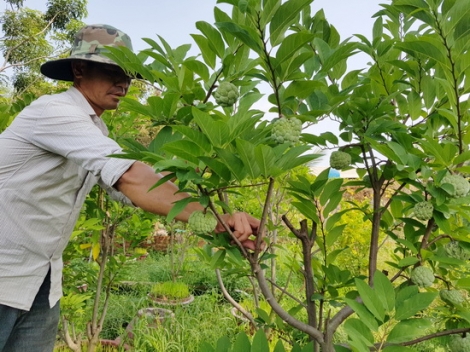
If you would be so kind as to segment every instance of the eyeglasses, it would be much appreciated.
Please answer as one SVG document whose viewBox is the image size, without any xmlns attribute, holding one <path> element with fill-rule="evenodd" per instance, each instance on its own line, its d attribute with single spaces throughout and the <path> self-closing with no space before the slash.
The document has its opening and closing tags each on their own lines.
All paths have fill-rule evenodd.
<svg viewBox="0 0 470 352">
<path fill-rule="evenodd" d="M 114 84 L 125 82 L 124 83 L 130 84 L 133 78 L 125 73 L 125 71 L 117 65 L 96 63 L 94 61 L 89 67 L 96 71 L 98 74 L 108 81 Z"/>
</svg>

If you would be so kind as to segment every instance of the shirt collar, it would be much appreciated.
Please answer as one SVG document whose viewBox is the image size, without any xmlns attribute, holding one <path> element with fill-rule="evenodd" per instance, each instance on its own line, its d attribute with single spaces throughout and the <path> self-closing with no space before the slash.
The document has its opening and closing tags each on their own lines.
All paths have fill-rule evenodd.
<svg viewBox="0 0 470 352">
<path fill-rule="evenodd" d="M 97 116 L 93 108 L 92 107 L 81 92 L 76 88 L 72 86 L 71 86 L 67 92 L 77 104 L 79 106 L 88 114 L 92 117 Z"/>
</svg>

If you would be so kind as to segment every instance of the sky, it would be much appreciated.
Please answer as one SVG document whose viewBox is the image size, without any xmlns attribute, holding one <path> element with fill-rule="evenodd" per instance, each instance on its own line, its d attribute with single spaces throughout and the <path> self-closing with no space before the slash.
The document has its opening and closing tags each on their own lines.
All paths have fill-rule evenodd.
<svg viewBox="0 0 470 352">
<path fill-rule="evenodd" d="M 213 25 L 214 21 L 213 10 L 216 5 L 225 11 L 230 12 L 231 6 L 224 4 L 217 4 L 216 0 L 135 0 L 131 1 L 89 0 L 88 5 L 89 14 L 85 22 L 90 23 L 104 23 L 112 25 L 124 31 L 132 38 L 135 49 L 140 50 L 146 48 L 147 44 L 142 40 L 143 36 L 157 40 L 157 35 L 161 36 L 173 47 L 193 42 L 190 34 L 200 33 L 195 26 L 195 22 L 203 20 Z M 372 16 L 380 9 L 380 0 L 314 0 L 312 14 L 323 8 L 330 23 L 336 27 L 343 39 L 358 33 L 370 37 L 374 20 Z M 42 2 L 37 0 L 25 0 L 33 2 Z M 130 2 L 134 6 L 129 6 Z"/>
<path fill-rule="evenodd" d="M 205 21 L 211 24 L 215 22 L 213 13 L 215 6 L 230 14 L 231 6 L 224 4 L 217 4 L 217 0 L 88 0 L 88 17 L 83 21 L 88 24 L 108 24 L 118 28 L 128 34 L 131 38 L 135 52 L 148 48 L 148 44 L 144 42 L 141 38 L 150 38 L 159 42 L 158 36 L 162 37 L 173 48 L 186 44 L 192 44 L 192 50 L 198 50 L 190 34 L 200 34 L 194 23 L 198 21 Z M 389 3 L 389 0 L 315 0 L 312 5 L 312 14 L 321 9 L 324 10 L 326 18 L 339 32 L 342 40 L 357 34 L 361 34 L 370 38 L 374 21 L 373 15 L 381 9 L 380 3 Z M 348 63 L 348 70 L 364 68 L 367 64 L 367 57 L 355 56 Z M 24 0 L 24 6 L 44 11 L 47 0 Z M 321 133 L 327 131 L 335 132 L 336 127 L 329 122 L 323 122 L 315 126 L 315 133 Z M 328 153 L 319 161 L 323 166 L 328 164 Z"/>
<path fill-rule="evenodd" d="M 158 35 L 165 39 L 173 48 L 183 44 L 191 44 L 195 45 L 190 35 L 199 33 L 195 26 L 195 22 L 203 20 L 213 25 L 214 21 L 213 10 L 216 5 L 226 12 L 230 12 L 231 6 L 224 4 L 217 4 L 217 0 L 88 0 L 88 17 L 83 21 L 89 24 L 108 24 L 120 29 L 129 35 L 133 42 L 134 49 L 138 51 L 149 47 L 141 38 L 157 39 Z M 336 27 L 343 39 L 358 33 L 369 38 L 374 20 L 372 16 L 381 8 L 379 4 L 390 2 L 386 0 L 381 2 L 377 0 L 315 0 L 312 5 L 313 13 L 323 8 L 329 22 Z M 24 0 L 24 6 L 35 9 L 44 10 L 48 0 Z"/>
</svg>

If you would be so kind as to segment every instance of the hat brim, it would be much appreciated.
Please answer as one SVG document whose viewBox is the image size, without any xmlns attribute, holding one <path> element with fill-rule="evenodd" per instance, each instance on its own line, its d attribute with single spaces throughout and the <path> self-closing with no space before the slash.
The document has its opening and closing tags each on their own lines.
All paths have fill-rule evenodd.
<svg viewBox="0 0 470 352">
<path fill-rule="evenodd" d="M 42 64 L 40 68 L 40 72 L 45 76 L 52 79 L 73 82 L 74 78 L 71 62 L 81 60 L 97 62 L 106 63 L 112 65 L 118 65 L 113 62 L 104 62 L 91 59 L 85 58 L 67 58 L 49 61 Z M 135 74 L 132 78 L 142 79 L 142 76 L 139 74 Z"/>
<path fill-rule="evenodd" d="M 49 61 L 42 64 L 40 68 L 40 72 L 45 76 L 52 79 L 57 80 L 69 81 L 73 81 L 74 79 L 71 62 L 78 60 L 74 59 L 64 58 L 66 59 L 61 59 Z"/>
</svg>

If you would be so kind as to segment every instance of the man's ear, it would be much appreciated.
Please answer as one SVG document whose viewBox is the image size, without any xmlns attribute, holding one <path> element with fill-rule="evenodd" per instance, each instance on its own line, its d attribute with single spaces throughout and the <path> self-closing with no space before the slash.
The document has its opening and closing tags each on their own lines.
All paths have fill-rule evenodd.
<svg viewBox="0 0 470 352">
<path fill-rule="evenodd" d="M 72 61 L 71 64 L 72 70 L 74 77 L 79 78 L 83 77 L 85 69 L 86 69 L 86 63 L 81 60 L 75 60 L 77 61 Z"/>
</svg>

